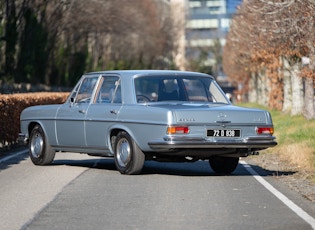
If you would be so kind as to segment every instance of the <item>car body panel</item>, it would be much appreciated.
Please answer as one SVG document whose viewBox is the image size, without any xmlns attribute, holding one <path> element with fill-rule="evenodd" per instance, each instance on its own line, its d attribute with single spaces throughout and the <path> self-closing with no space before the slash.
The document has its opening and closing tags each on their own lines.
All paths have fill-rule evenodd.
<svg viewBox="0 0 315 230">
<path fill-rule="evenodd" d="M 84 111 L 88 110 L 89 104 L 77 104 L 71 107 L 65 104 L 60 106 L 57 113 L 55 122 L 56 124 L 56 130 L 57 144 L 63 146 L 85 146 L 85 137 L 84 132 L 86 115 Z"/>
<path fill-rule="evenodd" d="M 111 126 L 117 123 L 117 118 L 118 114 L 122 106 L 118 104 L 114 104 L 109 106 L 104 109 L 102 105 L 96 104 L 92 104 L 87 112 L 87 118 L 85 122 L 86 136 L 86 143 L 87 147 L 98 148 L 108 148 L 109 144 L 107 140 L 109 139 L 108 134 Z"/>
</svg>

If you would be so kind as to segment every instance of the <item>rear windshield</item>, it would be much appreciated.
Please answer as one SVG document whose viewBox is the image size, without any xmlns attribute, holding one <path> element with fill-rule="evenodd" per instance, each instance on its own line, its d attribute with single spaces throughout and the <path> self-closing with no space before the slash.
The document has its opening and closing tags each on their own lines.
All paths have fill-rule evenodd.
<svg viewBox="0 0 315 230">
<path fill-rule="evenodd" d="M 171 77 L 163 76 L 147 76 L 145 77 L 139 77 L 135 79 L 135 89 L 138 103 L 152 102 L 169 101 L 176 101 L 199 102 L 226 103 L 230 103 L 226 97 L 223 92 L 217 84 L 212 78 L 202 77 L 193 77 L 169 76 Z"/>
</svg>

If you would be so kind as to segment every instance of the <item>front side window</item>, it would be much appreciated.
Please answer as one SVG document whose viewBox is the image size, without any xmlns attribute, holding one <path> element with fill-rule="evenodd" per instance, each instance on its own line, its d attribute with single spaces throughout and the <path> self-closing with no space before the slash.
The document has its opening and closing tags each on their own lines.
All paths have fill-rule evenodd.
<svg viewBox="0 0 315 230">
<path fill-rule="evenodd" d="M 82 82 L 78 91 L 75 103 L 88 103 L 92 100 L 91 99 L 93 91 L 98 79 L 98 77 L 86 77 Z"/>
</svg>

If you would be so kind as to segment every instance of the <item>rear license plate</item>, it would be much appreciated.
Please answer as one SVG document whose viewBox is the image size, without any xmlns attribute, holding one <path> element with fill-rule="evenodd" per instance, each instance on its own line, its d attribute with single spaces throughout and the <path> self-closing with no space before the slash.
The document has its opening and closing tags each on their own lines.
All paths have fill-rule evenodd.
<svg viewBox="0 0 315 230">
<path fill-rule="evenodd" d="M 236 129 L 209 129 L 211 130 L 207 130 L 207 136 L 214 137 L 240 137 L 240 130 Z"/>
</svg>

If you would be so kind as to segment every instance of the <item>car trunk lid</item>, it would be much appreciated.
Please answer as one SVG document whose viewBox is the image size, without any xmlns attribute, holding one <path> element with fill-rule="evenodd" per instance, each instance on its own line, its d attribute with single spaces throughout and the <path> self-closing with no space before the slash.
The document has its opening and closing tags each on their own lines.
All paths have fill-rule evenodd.
<svg viewBox="0 0 315 230">
<path fill-rule="evenodd" d="M 240 124 L 244 125 L 249 124 L 268 124 L 269 117 L 267 112 L 259 109 L 253 109 L 224 104 L 213 104 L 181 103 L 174 103 L 168 104 L 161 104 L 156 106 L 160 107 L 167 108 L 171 110 L 174 116 L 174 120 L 179 124 L 218 124 Z"/>
</svg>

